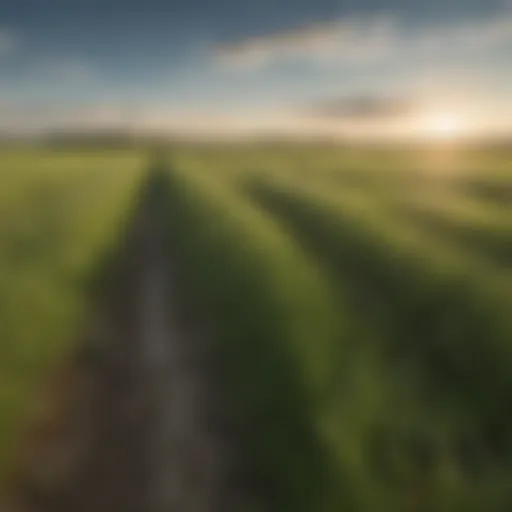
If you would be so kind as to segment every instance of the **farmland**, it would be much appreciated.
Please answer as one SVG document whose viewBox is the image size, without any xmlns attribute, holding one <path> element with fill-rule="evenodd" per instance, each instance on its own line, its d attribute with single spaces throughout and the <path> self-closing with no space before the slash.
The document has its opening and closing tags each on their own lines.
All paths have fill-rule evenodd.
<svg viewBox="0 0 512 512">
<path fill-rule="evenodd" d="M 13 150 L 1 155 L 0 242 L 1 275 L 0 294 L 1 355 L 0 360 L 0 466 L 2 475 L 12 458 L 11 452 L 32 403 L 38 399 L 37 390 L 59 358 L 74 348 L 72 341 L 79 338 L 78 327 L 88 308 L 88 296 L 97 275 L 119 237 L 131 207 L 140 170 L 140 159 L 136 156 L 112 154 L 60 154 Z"/>
<path fill-rule="evenodd" d="M 0 469 L 8 475 L 41 387 L 56 366 L 79 346 L 81 331 L 111 285 L 109 278 L 119 265 L 119 250 L 138 214 L 138 203 L 148 186 L 158 207 L 147 222 L 167 241 L 133 259 L 150 268 L 159 261 L 161 277 L 171 283 L 173 299 L 166 306 L 170 318 L 178 301 L 209 343 L 201 363 L 185 375 L 195 381 L 204 370 L 221 398 L 222 412 L 233 470 L 223 475 L 228 487 L 243 487 L 244 502 L 233 500 L 230 509 L 272 511 L 505 511 L 511 508 L 512 446 L 510 405 L 512 388 L 512 155 L 506 152 L 456 148 L 402 150 L 261 146 L 175 148 L 168 162 L 148 173 L 147 155 L 137 150 L 4 150 L 0 157 L 1 188 L 0 193 L 0 323 L 2 340 L 0 363 Z M 160 387 L 181 381 L 161 378 Z M 159 389 L 164 402 L 173 389 Z"/>
</svg>

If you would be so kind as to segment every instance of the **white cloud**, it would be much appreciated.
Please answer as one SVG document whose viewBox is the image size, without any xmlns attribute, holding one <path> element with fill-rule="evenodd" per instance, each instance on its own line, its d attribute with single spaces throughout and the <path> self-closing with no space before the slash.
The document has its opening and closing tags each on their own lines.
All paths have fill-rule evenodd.
<svg viewBox="0 0 512 512">
<path fill-rule="evenodd" d="M 372 60 L 380 58 L 387 53 L 394 44 L 394 22 L 388 17 L 383 16 L 372 18 L 352 18 L 326 23 L 312 25 L 272 35 L 252 38 L 241 42 L 221 45 L 216 48 L 216 55 L 220 63 L 228 66 L 239 67 L 255 67 L 278 61 L 305 59 L 329 62 L 333 61 Z"/>
<path fill-rule="evenodd" d="M 269 35 L 251 38 L 243 41 L 219 45 L 215 50 L 216 59 L 222 66 L 235 68 L 256 68 L 277 63 L 300 60 L 316 63 L 341 64 L 352 63 L 365 64 L 378 62 L 395 57 L 410 57 L 413 61 L 417 57 L 470 54 L 476 51 L 487 51 L 494 48 L 512 43 L 512 10 L 508 10 L 498 15 L 484 19 L 464 20 L 411 30 L 396 19 L 388 16 L 346 18 L 327 23 L 313 25 Z"/>
</svg>

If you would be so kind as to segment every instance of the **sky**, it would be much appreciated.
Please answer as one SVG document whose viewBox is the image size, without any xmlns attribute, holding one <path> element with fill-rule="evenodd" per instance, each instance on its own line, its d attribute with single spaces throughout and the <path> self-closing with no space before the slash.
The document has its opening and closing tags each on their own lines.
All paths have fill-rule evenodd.
<svg viewBox="0 0 512 512">
<path fill-rule="evenodd" d="M 208 136 L 235 136 L 265 133 L 304 135 L 376 136 L 389 137 L 444 135 L 457 132 L 470 135 L 512 133 L 512 2 L 508 0 L 432 0 L 423 3 L 410 0 L 132 0 L 3 0 L 0 4 L 0 131 L 14 132 L 77 129 L 123 129 Z"/>
</svg>

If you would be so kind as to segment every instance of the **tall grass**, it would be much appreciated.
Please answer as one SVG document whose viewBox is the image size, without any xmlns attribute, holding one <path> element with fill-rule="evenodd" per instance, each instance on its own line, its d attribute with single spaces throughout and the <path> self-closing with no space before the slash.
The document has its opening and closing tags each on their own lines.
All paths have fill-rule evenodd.
<svg viewBox="0 0 512 512">
<path fill-rule="evenodd" d="M 368 450 L 366 462 L 360 461 L 367 494 L 378 488 L 388 498 L 366 506 L 366 510 L 392 510 L 408 510 L 403 501 L 412 492 L 424 510 L 479 510 L 490 496 L 505 511 L 509 494 L 496 487 L 497 474 L 504 474 L 511 460 L 509 426 L 511 418 L 505 409 L 512 396 L 512 323 L 507 312 L 512 305 L 512 298 L 506 277 L 480 261 L 419 232 L 413 226 L 382 216 L 379 208 L 372 209 L 367 202 L 342 198 L 324 187 L 302 186 L 297 179 L 272 179 L 267 177 L 250 181 L 250 195 L 270 211 L 286 221 L 302 244 L 321 261 L 350 299 L 351 315 L 372 326 L 368 341 L 377 347 L 377 367 L 372 367 L 374 348 L 367 354 L 367 345 L 355 352 L 356 369 L 359 361 L 362 386 L 350 390 L 366 388 L 373 400 L 367 407 L 371 417 L 367 426 L 368 436 L 361 439 L 361 453 Z M 343 418 L 353 409 L 338 401 L 339 419 L 333 422 L 333 436 L 344 431 Z M 347 443 L 341 435 L 338 445 L 342 457 L 346 457 Z M 371 480 L 377 466 L 380 477 Z M 364 429 L 359 425 L 355 430 L 364 436 Z"/>
<path fill-rule="evenodd" d="M 233 420 L 242 445 L 244 475 L 261 499 L 260 510 L 292 511 L 337 510 L 335 496 L 338 491 L 331 479 L 336 475 L 322 432 L 323 398 L 332 377 L 331 363 L 343 332 L 343 318 L 334 311 L 330 288 L 294 242 L 270 217 L 250 205 L 232 191 L 207 177 L 173 170 L 169 175 L 169 216 L 174 242 L 173 248 L 197 311 L 204 312 L 218 346 L 222 380 L 234 415 Z"/>
<path fill-rule="evenodd" d="M 91 286 L 105 257 L 121 240 L 123 224 L 129 211 L 141 167 L 138 159 L 121 155 L 40 152 L 8 153 L 0 156 L 2 191 L 0 201 L 0 485 L 9 470 L 23 436 L 23 428 L 37 404 L 39 390 L 54 367 L 76 344 L 88 310 Z"/>
</svg>

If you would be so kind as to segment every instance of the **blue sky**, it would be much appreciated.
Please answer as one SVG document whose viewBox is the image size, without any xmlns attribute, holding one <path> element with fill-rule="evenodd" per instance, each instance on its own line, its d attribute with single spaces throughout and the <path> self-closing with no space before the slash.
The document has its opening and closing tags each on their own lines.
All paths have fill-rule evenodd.
<svg viewBox="0 0 512 512">
<path fill-rule="evenodd" d="M 0 4 L 0 128 L 16 130 L 77 126 L 125 126 L 139 129 L 201 131 L 246 131 L 262 129 L 314 129 L 370 131 L 410 130 L 413 117 L 428 116 L 428 109 L 458 116 L 473 129 L 495 131 L 511 129 L 512 101 L 512 4 L 507 0 L 431 0 L 425 3 L 406 0 L 281 0 L 221 0 L 138 1 L 8 0 Z M 344 104 L 377 99 L 380 103 L 406 97 L 408 111 L 383 117 L 384 108 L 357 119 L 353 109 L 334 109 L 337 115 L 319 116 L 315 105 Z"/>
</svg>

